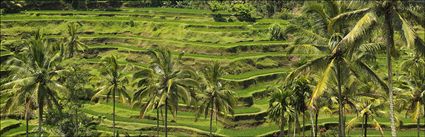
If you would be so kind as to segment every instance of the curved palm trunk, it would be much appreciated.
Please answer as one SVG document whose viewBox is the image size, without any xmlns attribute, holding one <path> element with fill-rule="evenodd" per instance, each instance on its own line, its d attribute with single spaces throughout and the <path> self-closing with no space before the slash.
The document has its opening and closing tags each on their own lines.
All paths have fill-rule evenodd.
<svg viewBox="0 0 425 137">
<path fill-rule="evenodd" d="M 113 125 L 112 124 L 113 128 L 113 136 L 116 136 L 115 121 L 115 93 L 117 89 L 117 85 L 115 83 L 114 85 L 114 89 L 112 90 L 114 90 L 112 94 L 113 100 L 113 111 L 112 115 Z"/>
<path fill-rule="evenodd" d="M 339 60 L 337 64 L 336 65 L 337 69 L 337 73 L 338 89 L 338 103 L 339 107 L 338 111 L 339 115 L 339 136 L 341 137 L 345 137 L 345 132 L 344 128 L 345 126 L 343 108 L 343 101 L 341 85 L 342 85 L 341 80 L 341 71 Z"/>
<path fill-rule="evenodd" d="M 364 137 L 367 137 L 367 133 L 368 121 L 368 114 L 365 114 L 364 125 Z"/>
<path fill-rule="evenodd" d="M 388 81 L 387 85 L 388 85 L 389 98 L 390 108 L 390 113 L 391 133 L 392 137 L 396 137 L 396 129 L 394 115 L 394 103 L 393 99 L 392 82 L 392 73 L 391 56 L 390 51 L 391 53 L 391 49 L 394 45 L 394 41 L 393 37 L 394 31 L 392 27 L 392 16 L 390 11 L 388 11 L 392 9 L 387 8 L 387 10 L 385 14 L 385 21 L 384 26 L 386 41 L 387 46 L 386 47 L 387 64 L 388 72 Z"/>
<path fill-rule="evenodd" d="M 168 135 L 167 123 L 168 113 L 167 114 L 168 110 L 168 97 L 166 97 L 165 104 L 165 137 L 169 136 Z"/>
</svg>

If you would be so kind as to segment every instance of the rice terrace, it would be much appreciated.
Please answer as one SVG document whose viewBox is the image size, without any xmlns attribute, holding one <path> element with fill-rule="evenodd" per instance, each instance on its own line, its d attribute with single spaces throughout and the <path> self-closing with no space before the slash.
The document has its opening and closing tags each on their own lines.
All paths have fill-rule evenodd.
<svg viewBox="0 0 425 137">
<path fill-rule="evenodd" d="M 227 137 L 349 137 L 385 136 L 398 137 L 425 137 L 425 0 L 320 0 L 316 1 L 310 0 L 1 0 L 0 93 L 0 137 L 38 136 L 94 137 L 105 136 L 135 137 L 144 136 L 175 136 L 179 137 L 204 136 Z"/>
</svg>

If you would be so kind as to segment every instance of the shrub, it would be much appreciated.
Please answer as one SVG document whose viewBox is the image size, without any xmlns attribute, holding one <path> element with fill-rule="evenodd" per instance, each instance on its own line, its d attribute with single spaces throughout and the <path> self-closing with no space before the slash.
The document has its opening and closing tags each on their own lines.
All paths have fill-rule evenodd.
<svg viewBox="0 0 425 137">
<path fill-rule="evenodd" d="M 270 39 L 273 40 L 283 40 L 284 38 L 283 31 L 282 27 L 278 24 L 275 23 L 273 24 L 269 27 Z"/>
<path fill-rule="evenodd" d="M 236 16 L 240 22 L 241 21 L 255 22 L 256 20 L 255 15 L 256 17 L 256 11 L 255 7 L 248 3 L 236 3 L 232 5 L 231 11 L 236 13 Z"/>
</svg>

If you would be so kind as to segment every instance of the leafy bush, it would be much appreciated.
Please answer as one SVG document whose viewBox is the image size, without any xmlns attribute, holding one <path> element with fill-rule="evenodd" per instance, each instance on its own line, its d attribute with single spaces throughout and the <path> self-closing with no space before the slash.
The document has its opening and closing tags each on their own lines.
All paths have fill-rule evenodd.
<svg viewBox="0 0 425 137">
<path fill-rule="evenodd" d="M 284 38 L 283 31 L 282 27 L 278 24 L 275 23 L 273 24 L 269 27 L 270 39 L 273 40 L 283 40 Z"/>
<path fill-rule="evenodd" d="M 254 22 L 256 21 L 255 15 L 256 17 L 256 8 L 249 3 L 236 3 L 232 5 L 231 11 L 236 13 L 236 17 L 237 17 L 239 21 L 243 21 Z"/>
</svg>

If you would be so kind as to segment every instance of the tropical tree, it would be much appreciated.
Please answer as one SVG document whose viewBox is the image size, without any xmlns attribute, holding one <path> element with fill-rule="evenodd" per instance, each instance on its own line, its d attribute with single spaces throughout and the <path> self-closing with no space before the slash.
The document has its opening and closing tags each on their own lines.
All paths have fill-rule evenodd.
<svg viewBox="0 0 425 137">
<path fill-rule="evenodd" d="M 168 116 L 168 108 L 172 111 L 173 118 L 175 118 L 177 113 L 179 103 L 179 99 L 184 100 L 182 101 L 190 105 L 192 96 L 191 92 L 194 91 L 190 89 L 198 86 L 198 82 L 192 78 L 196 77 L 195 76 L 195 72 L 190 68 L 184 66 L 178 65 L 182 63 L 181 61 L 182 53 L 178 56 L 177 60 L 173 60 L 171 52 L 169 50 L 159 49 L 148 50 L 148 53 L 151 57 L 152 60 L 150 64 L 150 68 L 153 73 L 159 78 L 156 82 L 159 88 L 159 102 L 157 106 L 164 105 L 165 109 L 165 136 L 168 136 L 167 120 Z"/>
<path fill-rule="evenodd" d="M 285 89 L 282 87 L 274 87 L 271 89 L 272 91 L 269 102 L 269 106 L 267 111 L 268 113 L 268 117 L 273 121 L 280 125 L 280 132 L 279 136 L 284 136 L 285 134 L 284 132 L 285 124 L 287 120 L 285 116 L 289 116 L 292 112 L 293 111 L 293 107 L 291 105 L 291 101 L 292 91 Z M 289 129 L 288 132 L 289 134 Z"/>
<path fill-rule="evenodd" d="M 385 106 L 384 107 L 385 101 L 381 99 L 377 99 L 373 97 L 361 96 L 358 97 L 358 102 L 356 102 L 356 106 L 358 110 L 358 114 L 350 120 L 347 124 L 347 130 L 351 130 L 359 120 L 363 120 L 362 125 L 363 129 L 364 137 L 367 137 L 368 120 L 371 119 L 376 130 L 377 129 L 380 133 L 382 137 L 383 135 L 383 129 L 380 124 L 380 123 L 377 119 L 377 118 L 382 117 L 386 114 L 384 110 Z"/>
<path fill-rule="evenodd" d="M 21 52 L 15 55 L 8 60 L 6 64 L 7 69 L 11 72 L 10 81 L 2 85 L 2 92 L 11 96 L 7 101 L 5 107 L 10 110 L 15 108 L 20 105 L 25 105 L 26 115 L 28 115 L 29 107 L 32 102 L 36 103 L 38 108 L 38 131 L 40 137 L 42 135 L 43 111 L 46 104 L 48 109 L 52 109 L 55 108 L 60 111 L 62 107 L 59 103 L 59 98 L 64 92 L 68 91 L 62 84 L 57 81 L 58 77 L 62 70 L 60 69 L 59 64 L 62 60 L 62 56 L 58 51 L 56 46 L 48 42 L 38 30 L 32 39 L 31 38 Z M 28 125 L 28 116 L 26 119 Z M 27 136 L 28 134 L 28 128 L 27 130 Z"/>
<path fill-rule="evenodd" d="M 234 114 L 233 108 L 235 105 L 235 99 L 232 91 L 226 89 L 223 85 L 220 79 L 223 73 L 223 71 L 220 66 L 216 61 L 214 64 L 206 67 L 202 71 L 203 75 L 202 79 L 201 88 L 202 91 L 196 95 L 196 99 L 199 100 L 199 107 L 196 115 L 196 119 L 204 113 L 205 119 L 210 114 L 210 136 L 212 136 L 212 125 L 213 115 L 218 116 L 218 114 L 223 114 L 225 117 L 228 114 Z"/>
<path fill-rule="evenodd" d="M 394 113 L 394 99 L 392 81 L 392 65 L 391 56 L 396 53 L 394 45 L 394 30 L 402 32 L 404 38 L 407 46 L 413 48 L 421 57 L 425 57 L 425 47 L 424 40 L 419 37 L 415 32 L 412 25 L 424 26 L 424 17 L 419 12 L 424 10 L 424 6 L 418 6 L 414 3 L 399 1 L 381 1 L 372 3 L 367 7 L 357 12 L 347 12 L 335 17 L 331 19 L 331 23 L 329 23 L 328 28 L 333 28 L 334 23 L 355 16 L 362 16 L 353 28 L 341 41 L 338 45 L 344 46 L 345 48 L 344 52 L 349 54 L 352 53 L 358 49 L 358 43 L 370 38 L 370 36 L 374 34 L 372 31 L 382 29 L 383 31 L 383 38 L 385 39 L 387 64 L 388 70 L 388 82 L 387 80 L 390 109 L 391 134 L 394 137 L 396 136 L 396 129 Z M 401 27 L 398 27 L 400 23 Z M 397 29 L 401 28 L 401 30 Z"/>
<path fill-rule="evenodd" d="M 158 137 L 159 135 L 159 112 L 161 107 L 159 103 L 161 95 L 163 91 L 160 87 L 159 78 L 151 69 L 143 69 L 140 71 L 136 72 L 133 76 L 135 83 L 134 83 L 137 88 L 133 95 L 132 103 L 133 107 L 135 106 L 139 106 L 141 107 L 140 114 L 140 118 L 142 118 L 143 119 L 145 115 L 148 111 L 152 109 L 156 109 L 157 132 Z"/>
<path fill-rule="evenodd" d="M 120 65 L 119 65 L 115 56 L 110 56 L 102 59 L 102 64 L 103 66 L 100 71 L 102 76 L 101 81 L 103 85 L 97 89 L 97 93 L 92 97 L 92 100 L 98 99 L 98 98 L 107 96 L 106 97 L 107 103 L 111 95 L 112 97 L 113 108 L 112 113 L 112 117 L 113 125 L 112 123 L 113 131 L 113 136 L 115 136 L 119 133 L 116 132 L 115 125 L 115 113 L 116 97 L 120 98 L 121 102 L 126 103 L 130 98 L 130 97 L 127 92 L 127 85 L 129 81 L 128 77 L 122 72 L 121 73 L 122 69 Z"/>
<path fill-rule="evenodd" d="M 289 33 L 296 34 L 295 42 L 296 43 L 288 48 L 289 53 L 317 53 L 322 54 L 320 57 L 316 58 L 301 66 L 291 73 L 286 79 L 286 81 L 290 81 L 296 77 L 302 72 L 319 72 L 323 74 L 320 79 L 312 94 L 312 98 L 309 104 L 311 109 L 314 105 L 314 100 L 323 93 L 328 86 L 326 84 L 334 75 L 337 80 L 339 112 L 339 129 L 338 131 L 340 136 L 345 136 L 344 127 L 345 127 L 344 114 L 344 105 L 342 93 L 342 81 L 343 77 L 341 75 L 345 70 L 349 70 L 351 64 L 355 65 L 356 63 L 351 63 L 351 56 L 344 55 L 338 44 L 342 39 L 344 31 L 345 25 L 342 21 L 336 22 L 332 22 L 331 19 L 342 15 L 340 14 L 347 11 L 359 12 L 363 10 L 351 10 L 353 9 L 361 7 L 361 4 L 354 4 L 347 6 L 340 2 L 330 1 L 326 1 L 323 3 L 306 2 L 302 9 L 307 15 L 319 20 L 318 24 L 312 26 L 314 31 L 306 30 L 299 26 L 292 25 L 286 28 L 283 33 L 285 35 Z M 318 110 L 321 108 L 312 108 Z M 323 51 L 325 51 L 325 55 L 323 55 Z M 306 34 L 310 37 L 305 37 Z M 375 46 L 376 44 L 370 44 Z M 371 70 L 366 72 L 372 72 Z"/>
<path fill-rule="evenodd" d="M 411 116 L 417 123 L 418 137 L 420 133 L 420 118 L 421 114 L 425 115 L 425 102 L 424 103 L 425 98 L 424 93 L 425 95 L 425 85 L 422 83 L 425 83 L 425 70 L 422 68 L 425 68 L 425 61 L 417 57 L 406 60 L 402 63 L 400 68 L 402 72 L 405 72 L 401 79 L 402 83 L 398 86 L 403 90 L 408 92 L 402 92 L 397 96 L 396 101 L 401 101 L 400 104 L 404 104 L 400 109 L 404 110 L 407 108 L 406 114 Z"/>
<path fill-rule="evenodd" d="M 65 42 L 66 40 L 65 46 L 67 46 L 68 59 L 74 56 L 75 52 L 76 52 L 79 50 L 84 50 L 88 48 L 87 45 L 83 44 L 79 39 L 78 32 L 77 33 L 79 26 L 80 28 L 81 24 L 72 22 L 68 24 L 67 29 L 68 36 L 66 37 L 65 38 Z"/>
<path fill-rule="evenodd" d="M 298 129 L 300 124 L 299 121 L 298 115 L 301 113 L 302 113 L 302 122 L 303 120 L 302 129 L 302 136 L 306 136 L 304 135 L 305 127 L 305 117 L 307 109 L 307 98 L 309 98 L 311 90 L 309 85 L 309 81 L 308 80 L 304 78 L 299 78 L 301 79 L 297 79 L 294 83 L 291 84 L 290 91 L 291 89 L 293 93 L 294 92 L 291 98 L 293 99 L 291 99 L 294 109 L 294 118 L 296 126 L 294 126 L 294 136 L 296 132 L 296 129 Z"/>
</svg>

